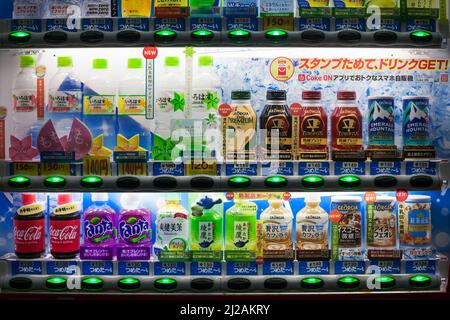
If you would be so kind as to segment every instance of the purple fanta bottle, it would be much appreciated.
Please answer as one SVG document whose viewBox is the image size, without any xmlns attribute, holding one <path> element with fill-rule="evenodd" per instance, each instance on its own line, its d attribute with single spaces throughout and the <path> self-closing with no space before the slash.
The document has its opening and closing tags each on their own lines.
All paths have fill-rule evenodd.
<svg viewBox="0 0 450 320">
<path fill-rule="evenodd" d="M 92 193 L 92 200 L 93 204 L 84 211 L 84 243 L 81 249 L 81 259 L 87 259 L 107 260 L 113 258 L 114 254 L 117 235 L 117 231 L 116 212 L 107 203 L 109 198 L 107 193 Z"/>
<path fill-rule="evenodd" d="M 130 194 L 124 194 L 121 201 L 123 208 L 119 213 L 118 222 L 118 237 L 119 241 L 118 248 L 118 260 L 146 260 L 150 258 L 151 238 L 152 240 L 151 227 L 151 212 L 147 209 L 140 207 L 140 195 L 138 194 L 128 193 Z"/>
</svg>

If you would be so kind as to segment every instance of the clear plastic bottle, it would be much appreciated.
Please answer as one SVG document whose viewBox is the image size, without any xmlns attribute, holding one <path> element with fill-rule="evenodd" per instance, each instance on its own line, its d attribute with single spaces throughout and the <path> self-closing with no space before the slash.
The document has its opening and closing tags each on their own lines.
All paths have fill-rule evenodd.
<svg viewBox="0 0 450 320">
<path fill-rule="evenodd" d="M 83 89 L 83 119 L 85 123 L 90 129 L 94 139 L 103 134 L 103 146 L 111 150 L 113 149 L 116 143 L 117 124 L 116 109 L 116 84 L 112 77 L 108 68 L 108 59 L 93 59 L 92 73 L 90 78 L 86 82 Z"/>
<path fill-rule="evenodd" d="M 82 83 L 74 73 L 72 57 L 68 56 L 61 56 L 57 58 L 58 71 L 50 81 L 48 95 L 48 104 L 47 115 L 50 120 L 52 120 L 59 137 L 62 137 L 69 134 L 72 125 L 73 117 L 81 118 L 82 104 Z"/>
<path fill-rule="evenodd" d="M 158 136 L 166 140 L 171 137 L 173 129 L 178 128 L 179 120 L 185 118 L 185 90 L 184 77 L 180 68 L 179 58 L 174 56 L 169 56 L 165 58 L 165 66 L 161 75 L 158 79 L 159 87 L 155 97 L 156 106 L 155 107 L 155 131 Z"/>
<path fill-rule="evenodd" d="M 251 257 L 252 253 L 256 253 L 256 227 L 257 206 L 254 202 L 248 201 L 237 201 L 233 207 L 229 208 L 226 212 L 226 234 L 225 251 L 247 251 Z"/>
<path fill-rule="evenodd" d="M 296 247 L 298 251 L 317 250 L 328 250 L 328 215 L 326 211 L 319 206 L 321 199 L 319 195 L 310 192 L 305 198 L 305 202 L 306 206 L 296 215 Z"/>
<path fill-rule="evenodd" d="M 25 55 L 19 57 L 19 63 L 21 70 L 13 81 L 12 92 L 12 114 L 11 139 L 12 145 L 10 151 L 10 156 L 13 161 L 17 157 L 23 157 L 11 151 L 16 149 L 17 153 L 21 148 L 16 148 L 13 137 L 21 141 L 23 146 L 23 139 L 36 135 L 39 128 L 37 117 L 37 78 L 35 68 L 35 56 Z M 30 159 L 37 156 L 37 150 L 33 149 L 29 149 L 33 151 L 28 152 Z"/>
<path fill-rule="evenodd" d="M 263 224 L 263 239 L 264 251 L 292 250 L 292 225 L 293 215 L 291 211 L 283 206 L 283 200 L 274 200 L 269 202 L 269 207 L 261 213 L 260 219 Z"/>
</svg>

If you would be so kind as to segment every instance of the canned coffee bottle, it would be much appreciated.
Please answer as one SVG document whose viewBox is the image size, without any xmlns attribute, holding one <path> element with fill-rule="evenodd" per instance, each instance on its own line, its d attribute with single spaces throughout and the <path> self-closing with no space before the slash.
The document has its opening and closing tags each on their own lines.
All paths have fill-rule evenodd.
<svg viewBox="0 0 450 320">
<path fill-rule="evenodd" d="M 50 251 L 52 256 L 57 259 L 71 259 L 76 257 L 80 249 L 80 212 L 77 204 L 73 202 L 71 194 L 59 194 L 57 200 L 57 207 L 55 207 L 50 215 Z"/>
<path fill-rule="evenodd" d="M 45 219 L 43 205 L 36 202 L 36 194 L 28 193 L 23 193 L 21 197 L 22 206 L 17 210 L 13 218 L 14 230 L 14 240 L 15 252 L 18 258 L 25 259 L 33 259 L 38 258 L 45 252 Z"/>
</svg>

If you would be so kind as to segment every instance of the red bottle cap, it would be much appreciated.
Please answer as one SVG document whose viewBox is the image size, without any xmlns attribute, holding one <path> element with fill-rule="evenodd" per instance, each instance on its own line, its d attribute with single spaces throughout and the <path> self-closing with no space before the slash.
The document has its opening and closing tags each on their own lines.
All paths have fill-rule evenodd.
<svg viewBox="0 0 450 320">
<path fill-rule="evenodd" d="M 306 90 L 302 92 L 302 100 L 321 100 L 321 91 L 315 90 Z"/>
<path fill-rule="evenodd" d="M 22 205 L 24 206 L 29 205 L 35 203 L 36 203 L 36 194 L 32 193 L 25 193 L 23 194 L 22 195 Z"/>
<path fill-rule="evenodd" d="M 337 94 L 337 99 L 340 100 L 350 101 L 351 100 L 356 100 L 356 92 L 354 91 L 338 91 Z"/>
<path fill-rule="evenodd" d="M 57 201 L 58 205 L 62 205 L 73 202 L 72 201 L 72 195 L 70 194 L 58 194 Z"/>
</svg>

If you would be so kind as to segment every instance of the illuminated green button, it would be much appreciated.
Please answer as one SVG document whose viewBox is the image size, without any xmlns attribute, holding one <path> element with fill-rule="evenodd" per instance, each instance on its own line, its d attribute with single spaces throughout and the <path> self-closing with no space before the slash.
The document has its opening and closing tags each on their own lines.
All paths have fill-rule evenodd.
<svg viewBox="0 0 450 320">
<path fill-rule="evenodd" d="M 250 186 L 251 185 L 251 181 L 249 178 L 242 176 L 237 176 L 230 178 L 228 181 L 228 186 L 234 188 L 246 188 Z"/>
<path fill-rule="evenodd" d="M 203 29 L 201 30 L 197 30 L 192 32 L 191 35 L 192 40 L 201 42 L 205 42 L 210 41 L 214 38 L 214 34 L 213 32 L 208 30 Z"/>
<path fill-rule="evenodd" d="M 128 278 L 123 278 L 118 281 L 118 286 L 120 290 L 127 291 L 135 291 L 139 289 L 140 287 L 140 282 L 138 279 L 130 277 L 126 277 Z"/>
<path fill-rule="evenodd" d="M 375 278 L 375 287 L 378 289 L 389 289 L 394 287 L 396 283 L 395 279 L 391 277 L 387 276 L 383 276 Z"/>
<path fill-rule="evenodd" d="M 235 29 L 237 30 L 233 30 L 228 33 L 228 38 L 233 41 L 239 43 L 245 42 L 249 41 L 251 37 L 251 33 L 248 31 L 241 29 Z"/>
<path fill-rule="evenodd" d="M 64 177 L 55 176 L 51 176 L 53 177 L 49 177 L 44 180 L 44 186 L 48 187 L 49 188 L 63 188 L 66 184 L 66 179 L 62 178 Z"/>
<path fill-rule="evenodd" d="M 8 184 L 11 188 L 15 188 L 19 189 L 26 188 L 30 186 L 31 181 L 28 177 L 22 176 L 15 176 L 8 179 Z"/>
<path fill-rule="evenodd" d="M 324 283 L 322 279 L 315 277 L 309 277 L 301 280 L 301 284 L 302 288 L 307 289 L 319 289 L 323 287 Z"/>
<path fill-rule="evenodd" d="M 322 177 L 318 176 L 308 176 L 302 179 L 302 186 L 306 188 L 313 189 L 319 188 L 323 186 L 324 184 L 324 180 Z"/>
<path fill-rule="evenodd" d="M 283 188 L 287 186 L 287 182 L 288 182 L 286 178 L 281 176 L 272 176 L 265 179 L 265 186 L 269 188 Z"/>
<path fill-rule="evenodd" d="M 104 282 L 103 281 L 103 280 L 97 277 L 90 277 L 82 280 L 81 286 L 82 288 L 83 289 L 87 291 L 99 291 L 103 289 Z"/>
<path fill-rule="evenodd" d="M 410 39 L 415 42 L 419 43 L 423 43 L 430 42 L 433 40 L 433 36 L 430 32 L 419 30 L 418 30 L 410 33 Z"/>
<path fill-rule="evenodd" d="M 67 280 L 61 277 L 51 277 L 46 280 L 46 287 L 48 290 L 57 291 L 62 291 L 67 289 Z"/>
<path fill-rule="evenodd" d="M 177 288 L 177 282 L 175 279 L 169 278 L 161 278 L 154 281 L 154 287 L 159 290 L 167 291 L 174 290 Z"/>
<path fill-rule="evenodd" d="M 93 176 L 89 176 L 81 179 L 80 184 L 80 185 L 85 188 L 92 189 L 100 188 L 103 184 L 103 179 L 99 177 Z"/>
<path fill-rule="evenodd" d="M 265 33 L 265 38 L 270 41 L 273 42 L 279 42 L 284 41 L 288 39 L 288 34 L 286 31 L 280 30 L 270 30 Z"/>
<path fill-rule="evenodd" d="M 355 176 L 344 176 L 339 178 L 338 183 L 341 187 L 346 188 L 355 188 L 360 186 L 361 182 L 360 178 L 359 178 Z"/>
<path fill-rule="evenodd" d="M 23 31 L 14 31 L 16 32 L 11 32 L 9 35 L 9 41 L 16 44 L 23 44 L 29 42 L 31 39 L 31 35 L 29 32 Z"/>
<path fill-rule="evenodd" d="M 154 40 L 157 42 L 161 42 L 166 43 L 175 41 L 177 37 L 177 33 L 175 31 L 171 30 L 159 30 L 154 33 Z"/>
<path fill-rule="evenodd" d="M 349 276 L 347 276 L 339 278 L 337 284 L 339 288 L 350 289 L 358 288 L 360 284 L 360 282 L 358 278 L 353 277 Z"/>
<path fill-rule="evenodd" d="M 427 276 L 423 275 L 415 275 L 409 279 L 409 283 L 412 287 L 417 288 L 425 288 L 430 286 L 431 284 L 431 278 Z"/>
</svg>

